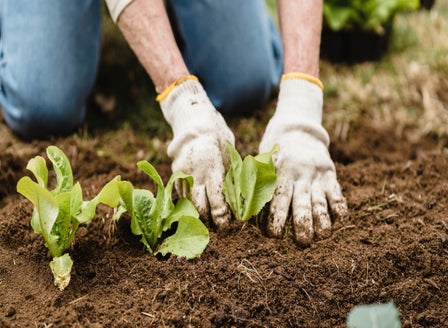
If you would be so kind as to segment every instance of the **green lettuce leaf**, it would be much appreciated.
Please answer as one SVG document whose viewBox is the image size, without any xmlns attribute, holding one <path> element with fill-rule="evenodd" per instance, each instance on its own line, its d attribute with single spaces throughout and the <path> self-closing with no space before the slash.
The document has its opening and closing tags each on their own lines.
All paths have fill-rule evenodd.
<svg viewBox="0 0 448 328">
<path fill-rule="evenodd" d="M 189 259 L 201 254 L 208 243 L 208 231 L 204 224 L 199 220 L 199 214 L 192 203 L 186 199 L 180 199 L 175 205 L 172 199 L 172 192 L 175 181 L 182 179 L 192 187 L 193 177 L 179 171 L 174 172 L 165 187 L 156 169 L 148 161 L 140 161 L 137 165 L 144 172 L 157 184 L 157 192 L 155 197 L 149 190 L 141 189 L 134 189 L 131 183 L 126 181 L 117 181 L 117 188 L 120 200 L 115 219 L 119 219 L 126 211 L 131 215 L 131 229 L 132 233 L 141 237 L 141 241 L 149 253 L 165 255 L 169 253 L 179 256 L 184 256 Z M 179 222 L 176 230 L 172 235 L 165 238 L 164 232 L 169 232 L 174 222 Z M 179 224 L 184 220 L 192 223 L 191 229 L 184 227 L 185 223 Z"/>
<path fill-rule="evenodd" d="M 385 26 L 391 23 L 395 15 L 400 12 L 405 11 L 415 10 L 419 8 L 420 4 L 420 0 L 331 0 L 325 0 L 323 6 L 323 16 L 324 24 L 333 30 L 350 29 L 354 29 L 369 30 L 378 33 L 382 33 Z"/>
<path fill-rule="evenodd" d="M 53 227 L 59 214 L 59 205 L 56 199 L 51 192 L 41 186 L 37 183 L 33 181 L 28 177 L 23 177 L 18 182 L 17 187 L 17 191 L 29 200 L 35 207 L 35 214 L 33 226 L 36 233 L 41 233 L 52 256 L 57 256 L 62 255 L 57 244 L 58 237 L 52 234 Z"/>
<path fill-rule="evenodd" d="M 226 176 L 223 187 L 223 191 L 225 198 L 237 220 L 246 221 L 258 214 L 271 199 L 275 190 L 277 177 L 276 176 L 275 167 L 272 158 L 273 154 L 279 149 L 277 145 L 269 152 L 255 156 L 248 155 L 242 160 L 240 156 L 232 144 L 227 143 L 231 161 L 231 164 Z"/>
<path fill-rule="evenodd" d="M 175 233 L 164 240 L 159 247 L 156 254 L 161 254 L 164 256 L 169 253 L 188 259 L 192 259 L 202 254 L 209 242 L 209 234 L 208 230 L 199 218 L 188 216 L 182 216 L 179 220 L 177 229 Z"/>
<path fill-rule="evenodd" d="M 390 302 L 386 304 L 380 304 L 358 305 L 353 308 L 349 313 L 347 320 L 347 324 L 348 328 L 380 328 L 384 327 L 393 328 L 400 328 L 401 324 L 398 310 L 393 302 Z"/>
<path fill-rule="evenodd" d="M 60 192 L 70 191 L 73 186 L 73 176 L 71 166 L 69 161 L 65 154 L 58 147 L 54 146 L 49 146 L 47 149 L 47 155 L 53 165 L 53 168 L 56 174 L 57 188 L 52 192 L 56 194 Z"/>
<path fill-rule="evenodd" d="M 48 171 L 45 160 L 44 158 L 40 156 L 36 156 L 29 161 L 26 167 L 28 170 L 32 172 L 36 179 L 39 185 L 45 188 L 47 187 L 48 179 Z"/>
<path fill-rule="evenodd" d="M 53 258 L 51 268 L 55 270 L 72 268 L 66 264 L 70 262 L 68 254 L 63 254 L 68 250 L 72 243 L 77 230 L 80 224 L 91 221 L 95 215 L 97 205 L 101 202 L 116 206 L 120 199 L 117 187 L 118 177 L 108 183 L 96 197 L 90 201 L 83 201 L 83 193 L 80 183 L 73 184 L 73 177 L 71 165 L 63 152 L 55 146 L 48 146 L 47 151 L 48 157 L 52 163 L 57 185 L 55 189 L 51 191 L 47 189 L 48 181 L 48 171 L 44 157 L 38 156 L 32 158 L 28 163 L 27 167 L 33 174 L 38 182 L 33 181 L 28 177 L 22 177 L 17 184 L 17 191 L 29 200 L 34 206 L 31 222 L 31 226 L 35 232 L 43 236 L 45 244 Z M 56 285 L 63 289 L 68 284 L 70 271 L 68 271 L 68 277 L 61 278 L 61 272 L 53 272 Z"/>
</svg>

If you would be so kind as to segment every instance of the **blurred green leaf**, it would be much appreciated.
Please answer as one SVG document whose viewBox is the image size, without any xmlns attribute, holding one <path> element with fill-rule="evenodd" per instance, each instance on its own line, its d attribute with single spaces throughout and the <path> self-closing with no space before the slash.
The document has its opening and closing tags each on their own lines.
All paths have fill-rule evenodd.
<svg viewBox="0 0 448 328">
<path fill-rule="evenodd" d="M 349 313 L 347 320 L 347 324 L 348 328 L 400 328 L 401 324 L 398 310 L 393 302 L 390 302 L 386 304 L 381 304 L 359 305 L 355 306 Z"/>
</svg>

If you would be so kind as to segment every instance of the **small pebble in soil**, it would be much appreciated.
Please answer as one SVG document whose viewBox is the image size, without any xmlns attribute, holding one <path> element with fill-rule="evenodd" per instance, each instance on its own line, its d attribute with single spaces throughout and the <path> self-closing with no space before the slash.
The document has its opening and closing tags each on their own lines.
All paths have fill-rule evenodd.
<svg viewBox="0 0 448 328">
<path fill-rule="evenodd" d="M 16 310 L 15 308 L 11 306 L 6 313 L 6 317 L 12 317 L 16 314 Z"/>
</svg>

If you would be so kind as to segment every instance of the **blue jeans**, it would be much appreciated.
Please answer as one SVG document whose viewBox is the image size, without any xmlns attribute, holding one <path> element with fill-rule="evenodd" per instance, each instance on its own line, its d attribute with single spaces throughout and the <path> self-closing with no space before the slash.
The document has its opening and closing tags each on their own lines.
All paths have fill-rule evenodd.
<svg viewBox="0 0 448 328">
<path fill-rule="evenodd" d="M 265 0 L 193 0 L 169 0 L 173 24 L 180 49 L 191 73 L 198 76 L 213 104 L 222 112 L 229 114 L 248 112 L 265 104 L 272 93 L 273 89 L 278 83 L 283 70 L 283 50 L 280 35 L 267 11 Z"/>
<path fill-rule="evenodd" d="M 85 101 L 94 83 L 99 56 L 101 17 L 101 2 L 97 0 L 86 1 L 82 0 L 0 0 L 0 101 L 5 122 L 18 134 L 27 138 L 41 137 L 52 134 L 69 134 L 79 127 L 85 117 Z"/>
<path fill-rule="evenodd" d="M 101 12 L 101 0 L 0 0 L 0 102 L 6 123 L 18 134 L 27 138 L 35 138 L 53 134 L 69 134 L 82 124 L 85 114 L 85 102 L 95 80 L 100 48 Z M 178 42 L 189 69 L 199 77 L 215 106 L 223 112 L 232 113 L 253 109 L 265 103 L 282 74 L 282 48 L 279 34 L 269 17 L 263 0 L 194 0 L 171 0 L 169 7 Z"/>
</svg>

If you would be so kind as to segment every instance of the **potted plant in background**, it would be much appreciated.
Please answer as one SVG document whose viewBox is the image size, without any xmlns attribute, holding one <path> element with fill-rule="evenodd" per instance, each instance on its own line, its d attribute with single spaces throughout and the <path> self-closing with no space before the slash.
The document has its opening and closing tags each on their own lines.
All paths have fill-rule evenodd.
<svg viewBox="0 0 448 328">
<path fill-rule="evenodd" d="M 435 0 L 420 0 L 420 8 L 423 9 L 429 10 L 432 9 L 433 6 L 435 2 Z"/>
<path fill-rule="evenodd" d="M 388 49 L 391 34 L 395 15 L 400 12 L 414 10 L 418 9 L 420 5 L 420 0 L 324 0 L 323 11 L 323 23 L 321 47 L 321 57 L 334 62 L 340 62 L 353 63 L 365 61 L 378 60 Z"/>
</svg>

